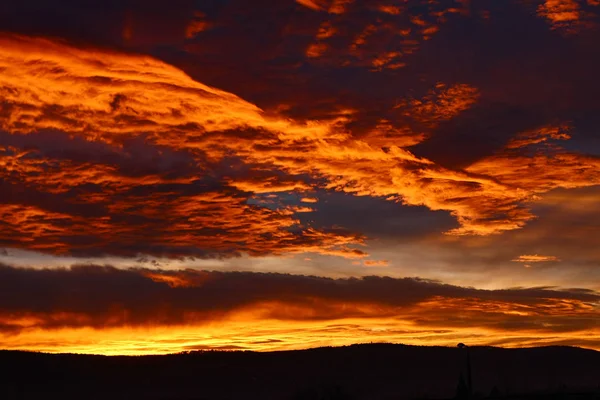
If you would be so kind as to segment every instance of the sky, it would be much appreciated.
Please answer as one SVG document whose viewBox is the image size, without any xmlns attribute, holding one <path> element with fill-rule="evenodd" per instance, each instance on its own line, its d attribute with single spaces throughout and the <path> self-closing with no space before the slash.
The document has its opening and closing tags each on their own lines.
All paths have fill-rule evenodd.
<svg viewBox="0 0 600 400">
<path fill-rule="evenodd" d="M 454 346 L 458 343 L 512 347 L 568 344 L 600 350 L 600 75 L 600 0 L 180 0 L 75 1 L 25 0 L 2 2 L 0 12 L 0 348 L 102 354 L 156 354 L 209 349 L 266 351 L 371 342 Z"/>
</svg>

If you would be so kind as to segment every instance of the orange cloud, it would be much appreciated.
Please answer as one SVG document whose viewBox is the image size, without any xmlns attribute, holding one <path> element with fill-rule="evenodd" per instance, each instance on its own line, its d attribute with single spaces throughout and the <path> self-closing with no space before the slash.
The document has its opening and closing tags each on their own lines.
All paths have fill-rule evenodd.
<svg viewBox="0 0 600 400">
<path fill-rule="evenodd" d="M 600 158 L 570 153 L 560 149 L 556 150 L 548 154 L 538 153 L 532 156 L 510 153 L 500 154 L 483 159 L 468 167 L 466 171 L 493 177 L 504 183 L 528 192 L 533 195 L 543 193 L 556 188 L 573 188 L 593 186 L 600 184 Z"/>
<path fill-rule="evenodd" d="M 558 342 L 565 340 L 585 346 L 588 339 L 600 337 L 597 326 L 599 294 L 583 290 L 559 291 L 544 289 L 515 289 L 488 291 L 464 288 L 414 279 L 398 279 L 374 277 L 335 280 L 324 278 L 274 274 L 200 272 L 195 271 L 125 270 L 95 267 L 76 267 L 69 270 L 29 270 L 0 267 L 0 286 L 13 300 L 0 309 L 0 335 L 4 348 L 48 351 L 112 354 L 176 353 L 190 346 L 229 346 L 235 335 L 236 345 L 253 350 L 297 349 L 321 345 L 341 345 L 353 343 L 356 339 L 424 344 L 454 345 L 458 337 L 469 336 L 472 344 L 487 344 L 501 341 L 506 346 L 523 346 L 525 337 L 537 337 L 539 341 Z M 258 341 L 259 336 L 269 336 L 273 341 Z M 26 286 L 18 284 L 24 279 L 32 284 Z"/>
<path fill-rule="evenodd" d="M 186 271 L 177 271 L 177 273 L 172 273 L 161 271 L 146 270 L 141 272 L 143 276 L 148 278 L 155 282 L 164 283 L 168 284 L 171 288 L 186 287 L 199 287 L 213 278 L 209 272 L 192 270 Z"/>
<path fill-rule="evenodd" d="M 421 99 L 413 99 L 397 104 L 395 108 L 399 109 L 404 115 L 429 126 L 434 126 L 440 122 L 449 120 L 471 107 L 477 101 L 479 94 L 478 89 L 466 84 L 459 84 L 448 87 L 445 83 L 438 83 L 426 96 Z"/>
<path fill-rule="evenodd" d="M 301 192 L 311 190 L 311 186 L 301 181 L 295 181 L 291 179 L 279 179 L 276 177 L 270 176 L 263 179 L 236 179 L 229 182 L 230 185 L 242 191 L 257 193 L 288 192 L 297 191 Z"/>
<path fill-rule="evenodd" d="M 589 29 L 597 26 L 593 14 L 583 9 L 583 2 L 578 0 L 546 0 L 536 8 L 538 16 L 545 18 L 551 26 L 551 29 L 560 31 L 568 35 L 576 34 L 585 29 Z M 596 0 L 587 0 L 586 3 L 589 6 L 598 6 L 600 3 Z"/>
<path fill-rule="evenodd" d="M 382 5 L 378 7 L 379 10 L 385 13 L 393 15 L 398 15 L 402 12 L 401 11 L 400 7 L 396 6 L 388 5 Z"/>
<path fill-rule="evenodd" d="M 389 261 L 385 260 L 367 260 L 363 261 L 363 264 L 368 267 L 385 267 L 389 266 Z"/>
<path fill-rule="evenodd" d="M 297 3 L 307 7 L 316 11 L 318 11 L 322 10 L 322 6 L 319 3 L 321 2 L 317 2 L 313 0 L 296 0 Z"/>
<path fill-rule="evenodd" d="M 512 260 L 514 262 L 529 263 L 550 262 L 555 262 L 560 261 L 557 257 L 553 256 L 547 256 L 539 255 L 535 254 L 537 255 L 522 255 Z"/>
<path fill-rule="evenodd" d="M 343 14 L 346 12 L 348 7 L 353 3 L 354 3 L 354 0 L 332 0 L 329 8 L 328 11 L 330 14 L 337 14 L 335 15 Z"/>
<path fill-rule="evenodd" d="M 539 15 L 546 18 L 551 24 L 553 29 L 564 29 L 568 31 L 572 29 L 572 25 L 580 20 L 581 14 L 579 5 L 576 0 L 545 0 L 543 4 L 539 5 L 537 10 Z"/>
<path fill-rule="evenodd" d="M 527 146 L 546 142 L 549 140 L 569 140 L 571 137 L 569 132 L 572 128 L 568 125 L 565 124 L 561 125 L 548 125 L 535 130 L 521 133 L 511 140 L 506 148 L 511 149 L 515 149 Z"/>
<path fill-rule="evenodd" d="M 308 48 L 306 55 L 317 62 L 330 63 L 343 66 L 369 66 L 373 71 L 394 70 L 404 67 L 409 63 L 408 57 L 418 49 L 423 42 L 430 39 L 439 31 L 439 27 L 447 21 L 449 15 L 464 12 L 463 7 L 450 7 L 446 4 L 430 2 L 426 12 L 422 14 L 406 4 L 390 5 L 383 1 L 357 2 L 346 0 L 334 0 L 328 10 L 330 15 L 329 19 L 323 23 L 315 36 L 315 40 Z M 324 8 L 309 0 L 302 0 L 301 3 L 312 9 L 319 10 Z M 374 15 L 372 19 L 357 19 L 357 15 Z M 340 41 L 345 42 L 344 46 L 339 45 Z"/>
<path fill-rule="evenodd" d="M 211 26 L 208 22 L 204 20 L 204 14 L 197 12 L 195 14 L 195 19 L 190 22 L 186 28 L 186 32 L 185 36 L 189 39 L 193 38 L 201 32 L 206 30 Z"/>
<path fill-rule="evenodd" d="M 20 247 L 59 254 L 71 253 L 90 254 L 114 253 L 128 255 L 140 252 L 160 256 L 194 255 L 198 256 L 217 255 L 231 256 L 243 252 L 254 255 L 312 252 L 351 258 L 366 256 L 364 252 L 350 247 L 362 243 L 364 239 L 360 236 L 341 231 L 320 231 L 302 228 L 294 217 L 295 213 L 313 211 L 307 208 L 272 210 L 263 207 L 247 205 L 243 198 L 237 198 L 217 193 L 205 193 L 172 201 L 169 194 L 145 196 L 143 205 L 133 203 L 120 203 L 109 206 L 109 215 L 99 217 L 81 216 L 52 212 L 33 206 L 0 204 L 0 214 L 9 228 L 0 232 L 0 241 L 10 247 Z M 140 227 L 127 223 L 127 220 L 146 219 L 144 235 L 139 231 Z M 111 215 L 124 219 L 122 223 L 113 222 Z M 165 209 L 172 213 L 172 218 L 164 218 Z M 302 235 L 290 230 L 295 227 L 302 230 Z M 90 238 L 86 243 L 76 238 Z"/>
<path fill-rule="evenodd" d="M 315 58 L 319 57 L 325 53 L 328 47 L 324 44 L 320 43 L 313 43 L 307 48 L 306 52 L 306 56 L 310 58 Z"/>
<path fill-rule="evenodd" d="M 4 145 L 0 151 L 0 175 L 15 197 L 0 208 L 9 226 L 0 239 L 2 245 L 59 253 L 96 251 L 124 255 L 147 253 L 158 255 L 275 254 L 310 252 L 354 258 L 365 258 L 368 253 L 355 247 L 366 242 L 361 234 L 317 228 L 299 221 L 294 214 L 308 209 L 259 200 L 255 196 L 294 191 L 301 193 L 321 189 L 341 191 L 359 196 L 374 196 L 451 213 L 461 225 L 449 233 L 487 235 L 518 229 L 535 217 L 522 205 L 555 188 L 577 188 L 600 183 L 598 159 L 557 150 L 552 156 L 541 153 L 529 157 L 510 149 L 550 139 L 568 139 L 565 132 L 550 127 L 521 135 L 505 152 L 480 160 L 463 171 L 444 168 L 411 152 L 407 147 L 427 139 L 427 132 L 471 107 L 480 96 L 477 88 L 464 84 L 447 85 L 440 83 L 422 98 L 401 100 L 393 111 L 423 128 L 394 127 L 389 120 L 381 120 L 375 129 L 359 138 L 347 127 L 352 111 L 326 120 L 299 122 L 270 114 L 232 94 L 198 83 L 177 69 L 150 57 L 74 47 L 45 39 L 3 35 L 0 39 L 0 87 L 6 106 L 0 117 L 0 127 L 11 134 L 11 140 L 24 141 L 62 131 L 69 140 L 78 140 L 79 147 L 91 147 L 87 160 L 101 148 L 110 155 L 92 162 L 51 156 L 38 149 Z M 118 163 L 128 159 L 127 147 L 137 141 L 155 152 L 155 159 L 138 172 Z M 164 160 L 166 152 L 183 163 L 158 169 L 155 160 Z M 33 202 L 43 194 L 48 201 Z"/>
</svg>

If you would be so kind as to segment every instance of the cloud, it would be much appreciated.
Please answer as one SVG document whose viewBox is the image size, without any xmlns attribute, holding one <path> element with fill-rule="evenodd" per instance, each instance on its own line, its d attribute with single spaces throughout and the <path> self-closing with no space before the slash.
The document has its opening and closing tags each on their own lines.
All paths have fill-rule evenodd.
<svg viewBox="0 0 600 400">
<path fill-rule="evenodd" d="M 572 129 L 567 125 L 551 126 L 545 126 L 535 130 L 521 133 L 518 136 L 511 140 L 507 146 L 508 149 L 515 149 L 523 147 L 547 142 L 549 140 L 567 140 L 572 139 L 568 132 Z"/>
<path fill-rule="evenodd" d="M 568 35 L 579 33 L 582 30 L 594 28 L 596 25 L 593 20 L 593 14 L 585 9 L 600 5 L 596 0 L 589 0 L 585 2 L 581 0 L 544 0 L 537 8 L 537 14 L 547 20 L 553 30 L 558 30 Z"/>
<path fill-rule="evenodd" d="M 600 289 L 600 270 L 596 267 L 600 261 L 600 254 L 596 251 L 600 217 L 599 186 L 578 189 L 556 189 L 546 193 L 531 204 L 533 214 L 537 217 L 522 228 L 499 235 L 485 237 L 475 236 L 441 237 L 427 234 L 413 235 L 399 243 L 398 237 L 391 232 L 379 237 L 388 238 L 385 243 L 371 249 L 371 255 L 390 260 L 394 266 L 401 266 L 403 273 L 414 274 L 429 278 L 443 277 L 446 282 L 477 287 L 494 288 L 514 285 L 516 273 L 519 285 L 554 285 Z M 522 255 L 554 256 L 562 261 L 533 264 L 510 262 Z M 531 265 L 529 269 L 522 269 L 522 264 Z M 445 226 L 438 223 L 433 226 Z"/>
<path fill-rule="evenodd" d="M 210 24 L 205 21 L 205 15 L 201 12 L 194 12 L 195 19 L 190 22 L 186 28 L 186 35 L 185 33 L 186 38 L 190 39 L 194 37 L 200 33 L 210 28 Z"/>
<path fill-rule="evenodd" d="M 555 262 L 560 261 L 556 256 L 546 256 L 540 255 L 534 254 L 536 255 L 521 255 L 511 261 L 515 262 L 528 263 L 551 262 Z"/>
<path fill-rule="evenodd" d="M 389 266 L 389 261 L 385 260 L 364 260 L 363 263 L 365 266 L 370 267 L 385 267 Z"/>
<path fill-rule="evenodd" d="M 561 148 L 557 148 L 547 152 L 537 152 L 531 156 L 520 153 L 505 152 L 494 156 L 487 157 L 468 167 L 467 171 L 488 176 L 492 176 L 509 185 L 530 191 L 531 195 L 544 193 L 557 188 L 575 188 L 600 185 L 600 158 L 593 156 L 587 156 L 568 152 Z"/>
<path fill-rule="evenodd" d="M 102 3 L 84 5 L 74 0 L 65 0 L 64 8 L 57 12 L 55 3 L 50 0 L 27 0 L 21 3 L 7 4 L 2 10 L 0 18 L 4 31 L 22 33 L 32 35 L 46 35 L 52 37 L 70 38 L 79 43 L 92 43 L 109 47 L 146 46 L 159 43 L 163 45 L 180 42 L 186 38 L 186 28 L 196 20 L 194 2 L 190 0 L 183 0 L 174 5 L 155 0 L 141 1 L 135 0 L 126 2 L 109 0 Z M 48 18 L 49 13 L 53 13 L 53 18 Z"/>
<path fill-rule="evenodd" d="M 1 206 L 11 233 L 1 239 L 3 245 L 61 254 L 112 254 L 135 256 L 140 252 L 157 255 L 214 257 L 245 253 L 256 255 L 308 252 L 364 258 L 368 251 L 356 249 L 367 241 L 360 229 L 353 232 L 318 226 L 298 215 L 310 210 L 284 200 L 292 192 L 303 198 L 318 190 L 387 199 L 399 206 L 421 206 L 453 215 L 459 226 L 448 233 L 459 235 L 489 235 L 520 229 L 535 218 L 528 206 L 550 189 L 583 187 L 598 184 L 598 161 L 593 157 L 549 146 L 532 155 L 522 149 L 570 136 L 545 123 L 537 130 L 503 133 L 517 136 L 501 149 L 468 165 L 443 167 L 433 158 L 419 156 L 416 144 L 434 143 L 447 126 L 481 109 L 483 100 L 489 101 L 489 92 L 467 82 L 422 84 L 414 95 L 383 96 L 380 101 L 344 100 L 343 109 L 332 110 L 335 91 L 308 113 L 318 119 L 291 119 L 283 112 L 265 111 L 235 95 L 195 81 L 182 71 L 156 58 L 39 38 L 3 34 L 0 58 L 3 98 L 0 124 L 4 130 L 0 155 L 2 185 L 10 195 Z M 329 5 L 328 16 L 354 19 L 354 3 Z M 65 152 L 43 139 L 50 132 L 75 150 Z M 321 40 L 328 40 L 339 29 L 332 25 L 318 30 Z M 384 83 L 385 74 L 366 81 Z M 574 171 L 581 171 L 580 179 L 570 179 Z M 367 34 L 357 48 L 369 43 Z M 305 100 L 298 98 L 288 111 Z M 393 18 L 395 12 L 378 11 Z M 422 27 L 421 18 L 410 22 Z M 458 148 L 470 145 L 458 140 Z M 101 155 L 88 156 L 101 148 Z M 446 14 L 433 13 L 443 20 Z M 22 217 L 9 217 L 18 211 Z"/>
<path fill-rule="evenodd" d="M 320 24 L 313 41 L 306 49 L 306 55 L 311 62 L 348 67 L 362 66 L 374 71 L 390 70 L 394 71 L 404 68 L 411 60 L 411 55 L 418 51 L 419 47 L 434 36 L 453 14 L 463 13 L 467 10 L 454 2 L 442 2 L 430 3 L 425 7 L 411 7 L 406 4 L 391 6 L 385 1 L 358 2 L 350 1 L 342 1 L 330 2 L 329 9 L 318 5 L 311 1 L 301 2 L 308 7 L 317 10 L 328 9 L 329 16 Z"/>
<path fill-rule="evenodd" d="M 311 9 L 316 11 L 320 11 L 322 9 L 320 5 L 316 2 L 312 0 L 296 0 L 298 4 L 300 4 Z"/>
<path fill-rule="evenodd" d="M 486 307 L 499 308 L 490 314 L 497 318 L 504 314 L 529 315 L 536 324 L 535 318 L 568 317 L 561 314 L 568 309 L 585 316 L 595 312 L 600 295 L 592 291 L 580 290 L 559 290 L 548 288 L 531 288 L 488 291 L 447 285 L 436 282 L 410 278 L 398 279 L 370 276 L 361 278 L 333 279 L 310 276 L 240 272 L 215 272 L 188 270 L 174 271 L 139 269 L 120 270 L 111 267 L 89 266 L 75 266 L 68 269 L 26 269 L 3 266 L 1 270 L 3 299 L 1 305 L 4 316 L 15 321 L 33 319 L 24 326 L 49 328 L 74 325 L 91 326 L 205 323 L 226 313 L 249 306 L 264 307 L 268 317 L 283 319 L 340 319 L 354 316 L 371 317 L 383 316 L 390 312 L 412 313 L 415 307 L 420 309 L 433 302 L 444 301 L 447 308 L 470 306 L 478 313 L 485 313 Z M 285 307 L 305 311 L 298 314 L 285 311 Z M 431 307 L 429 313 L 437 314 L 439 307 Z M 279 312 L 275 304 L 286 305 Z M 339 308 L 340 303 L 348 306 Z M 573 330 L 582 328 L 574 325 Z"/>
<path fill-rule="evenodd" d="M 372 324 L 384 324 L 391 335 L 393 329 L 405 329 L 408 334 L 416 329 L 490 332 L 490 340 L 520 332 L 536 332 L 540 337 L 570 334 L 572 338 L 584 332 L 594 335 L 600 300 L 600 293 L 582 289 L 522 288 L 489 291 L 448 285 L 437 282 L 411 278 L 397 279 L 371 276 L 361 278 L 333 279 L 310 276 L 240 272 L 220 272 L 185 270 L 174 271 L 141 269 L 120 270 L 106 266 L 76 266 L 66 269 L 31 269 L 2 266 L 0 270 L 0 323 L 4 337 L 16 347 L 20 337 L 25 340 L 57 330 L 63 332 L 47 343 L 59 349 L 62 341 L 82 330 L 94 328 L 93 336 L 100 341 L 103 333 L 107 339 L 115 329 L 169 329 L 173 338 L 194 326 L 210 330 L 214 323 L 229 327 L 261 321 L 266 325 L 277 324 L 279 330 L 288 325 L 288 335 L 268 338 L 288 341 L 294 329 L 309 330 L 338 323 L 344 325 L 353 320 L 359 324 L 350 331 Z M 180 345 L 189 345 L 189 340 L 183 340 Z M 199 345 L 213 345 L 195 341 Z"/>
</svg>

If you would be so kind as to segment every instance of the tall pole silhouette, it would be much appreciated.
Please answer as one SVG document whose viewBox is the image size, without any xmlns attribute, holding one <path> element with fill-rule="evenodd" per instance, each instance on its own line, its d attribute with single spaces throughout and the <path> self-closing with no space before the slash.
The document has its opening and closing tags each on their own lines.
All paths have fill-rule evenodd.
<svg viewBox="0 0 600 400">
<path fill-rule="evenodd" d="M 469 347 L 463 343 L 459 343 L 457 347 L 461 349 L 465 349 L 466 355 L 466 363 L 467 383 L 468 395 L 469 399 L 472 398 L 472 373 L 470 356 Z"/>
</svg>

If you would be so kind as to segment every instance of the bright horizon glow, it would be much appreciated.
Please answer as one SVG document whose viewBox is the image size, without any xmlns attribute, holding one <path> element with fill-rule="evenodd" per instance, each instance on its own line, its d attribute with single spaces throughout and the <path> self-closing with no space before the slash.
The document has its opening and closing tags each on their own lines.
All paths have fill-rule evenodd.
<svg viewBox="0 0 600 400">
<path fill-rule="evenodd" d="M 518 348 L 559 345 L 570 345 L 600 351 L 600 343 L 586 343 L 592 337 L 600 335 L 598 330 L 558 335 L 545 335 L 535 331 L 507 333 L 480 329 L 451 329 L 443 333 L 426 333 L 407 322 L 402 323 L 392 320 L 343 319 L 326 323 L 314 322 L 291 323 L 274 320 L 232 321 L 201 326 L 100 329 L 85 328 L 77 329 L 63 329 L 52 331 L 40 330 L 23 333 L 18 338 L 2 337 L 4 350 L 36 351 L 50 353 L 63 353 L 109 355 L 159 355 L 198 350 L 256 351 L 261 352 L 299 350 L 330 346 L 336 347 L 364 343 L 392 343 L 410 345 L 455 347 L 457 342 L 463 341 L 472 346 L 494 346 L 508 348 Z M 331 333 L 330 327 L 342 327 L 348 326 L 347 331 Z M 389 333 L 396 329 L 404 329 L 404 333 Z M 56 343 L 56 337 L 61 337 L 61 343 Z"/>
</svg>

